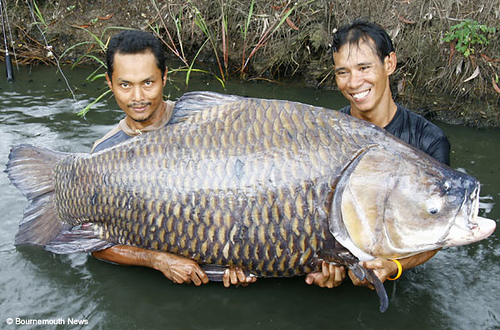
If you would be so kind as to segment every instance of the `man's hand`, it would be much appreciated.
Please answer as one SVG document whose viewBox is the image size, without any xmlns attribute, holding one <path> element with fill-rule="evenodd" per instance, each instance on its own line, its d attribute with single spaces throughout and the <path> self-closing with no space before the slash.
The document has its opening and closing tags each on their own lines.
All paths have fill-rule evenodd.
<svg viewBox="0 0 500 330">
<path fill-rule="evenodd" d="M 380 280 L 383 284 L 387 279 L 387 278 L 396 275 L 398 270 L 396 263 L 391 260 L 387 259 L 379 258 L 370 261 L 366 261 L 362 264 L 364 268 L 373 270 L 375 274 Z M 411 268 L 415 267 L 424 263 L 433 257 L 439 250 L 431 250 L 433 251 L 428 251 L 409 257 L 397 260 L 401 263 L 403 270 L 407 270 Z M 362 281 L 360 280 L 349 270 L 348 274 L 354 284 L 360 286 L 366 286 L 374 291 L 374 288 L 372 284 L 366 280 Z"/>
<path fill-rule="evenodd" d="M 397 273 L 398 269 L 396 263 L 388 259 L 376 258 L 376 259 L 369 261 L 362 262 L 362 266 L 367 269 L 371 269 L 380 280 L 383 284 L 386 280 L 386 279 L 392 275 Z M 374 286 L 366 279 L 362 281 L 349 269 L 348 274 L 354 285 L 361 286 L 365 286 L 374 291 Z"/>
<path fill-rule="evenodd" d="M 331 288 L 339 286 L 343 281 L 346 277 L 345 267 L 339 265 L 335 265 L 324 261 L 322 263 L 322 272 L 313 272 L 308 274 L 305 279 L 306 283 L 310 285 L 315 284 L 321 287 Z"/>
<path fill-rule="evenodd" d="M 192 283 L 197 286 L 208 283 L 209 279 L 205 272 L 200 267 L 196 262 L 190 259 L 182 257 L 173 254 L 162 252 L 150 251 L 152 259 L 151 263 L 151 267 L 162 272 L 166 277 L 175 283 L 181 284 L 182 283 Z"/>
<path fill-rule="evenodd" d="M 230 268 L 226 269 L 223 275 L 223 283 L 225 287 L 229 287 L 231 285 L 242 286 L 246 286 L 250 283 L 253 283 L 257 281 L 257 277 L 250 276 L 246 276 L 244 272 L 241 268 L 237 267 L 228 267 Z"/>
</svg>

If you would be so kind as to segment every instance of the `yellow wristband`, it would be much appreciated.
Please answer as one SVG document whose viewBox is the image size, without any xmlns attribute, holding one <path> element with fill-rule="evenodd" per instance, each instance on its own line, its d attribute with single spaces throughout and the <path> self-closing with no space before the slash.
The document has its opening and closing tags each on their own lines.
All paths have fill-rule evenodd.
<svg viewBox="0 0 500 330">
<path fill-rule="evenodd" d="M 388 259 L 396 263 L 398 270 L 396 276 L 393 278 L 389 277 L 386 279 L 391 280 L 396 280 L 400 278 L 402 274 L 403 271 L 401 263 L 398 260 L 394 259 Z"/>
</svg>

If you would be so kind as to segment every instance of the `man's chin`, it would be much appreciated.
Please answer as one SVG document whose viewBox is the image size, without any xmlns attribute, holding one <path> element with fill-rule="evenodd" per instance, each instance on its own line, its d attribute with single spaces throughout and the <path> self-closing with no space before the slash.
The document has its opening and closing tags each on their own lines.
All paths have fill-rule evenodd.
<svg viewBox="0 0 500 330">
<path fill-rule="evenodd" d="M 133 121 L 138 123 L 142 123 L 146 122 L 149 118 L 132 118 Z"/>
<path fill-rule="evenodd" d="M 356 100 L 352 99 L 351 102 L 351 106 L 353 106 L 360 112 L 367 112 L 373 109 L 372 103 L 367 99 L 361 100 Z"/>
<path fill-rule="evenodd" d="M 131 116 L 129 117 L 135 122 L 139 123 L 143 123 L 149 120 L 152 116 L 152 114 L 147 115 L 145 114 L 137 114 L 139 115 Z"/>
</svg>

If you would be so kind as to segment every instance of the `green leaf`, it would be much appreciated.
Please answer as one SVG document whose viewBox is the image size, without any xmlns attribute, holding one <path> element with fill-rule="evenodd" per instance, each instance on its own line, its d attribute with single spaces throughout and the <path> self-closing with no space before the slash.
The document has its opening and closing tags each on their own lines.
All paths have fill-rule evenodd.
<svg viewBox="0 0 500 330">
<path fill-rule="evenodd" d="M 108 90 L 104 92 L 91 103 L 85 107 L 85 108 L 78 112 L 77 116 L 83 117 L 86 115 L 93 105 L 100 101 L 102 99 L 112 91 L 110 90 Z"/>
</svg>

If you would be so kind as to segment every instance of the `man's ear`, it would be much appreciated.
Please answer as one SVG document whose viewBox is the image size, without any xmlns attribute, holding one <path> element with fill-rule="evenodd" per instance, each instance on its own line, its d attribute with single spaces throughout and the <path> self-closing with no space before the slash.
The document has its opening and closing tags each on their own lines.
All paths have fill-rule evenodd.
<svg viewBox="0 0 500 330">
<path fill-rule="evenodd" d="M 168 68 L 166 68 L 164 74 L 162 78 L 162 82 L 164 88 L 165 87 L 167 79 Z"/>
<path fill-rule="evenodd" d="M 111 79 L 110 78 L 107 72 L 106 71 L 105 76 L 106 80 L 109 88 L 111 89 L 109 90 L 113 90 L 112 85 Z"/>
<path fill-rule="evenodd" d="M 395 52 L 392 52 L 385 58 L 384 63 L 387 73 L 387 75 L 391 75 L 395 70 L 397 65 L 397 57 Z"/>
</svg>

